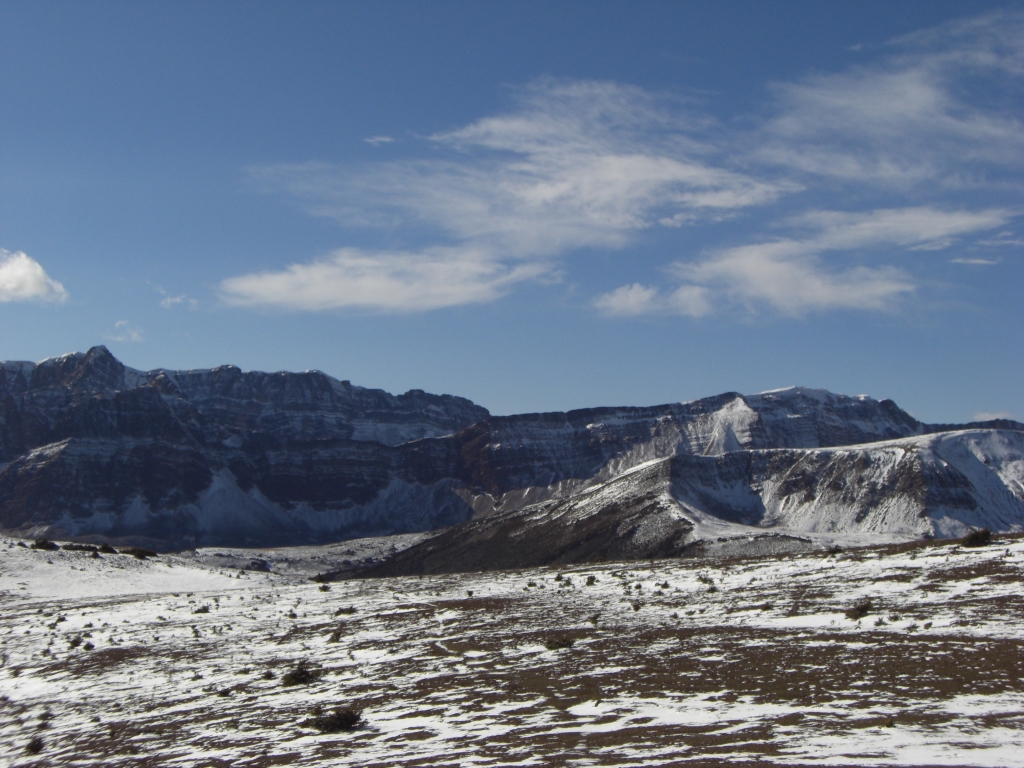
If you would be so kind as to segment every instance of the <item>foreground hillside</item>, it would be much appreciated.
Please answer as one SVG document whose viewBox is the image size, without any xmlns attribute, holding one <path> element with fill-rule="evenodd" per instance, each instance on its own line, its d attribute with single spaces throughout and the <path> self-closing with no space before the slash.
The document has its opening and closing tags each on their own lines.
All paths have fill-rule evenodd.
<svg viewBox="0 0 1024 768">
<path fill-rule="evenodd" d="M 930 425 L 919 422 L 890 401 L 796 387 L 752 395 L 728 393 L 689 402 L 496 417 L 465 399 L 413 390 L 397 397 L 314 372 L 243 372 L 232 366 L 193 371 L 135 371 L 100 347 L 38 363 L 0 362 L 0 530 L 11 534 L 141 546 L 166 551 L 206 547 L 281 547 L 450 528 L 452 532 L 409 555 L 394 573 L 582 562 L 601 557 L 638 558 L 698 552 L 716 538 L 769 532 L 799 538 L 814 534 L 957 537 L 978 526 L 1004 532 L 1024 530 L 1024 425 L 1005 420 L 968 425 Z"/>
<path fill-rule="evenodd" d="M 832 765 L 1024 766 L 1024 595 L 1024 538 L 1005 537 L 985 547 L 932 543 L 705 562 L 666 560 L 416 578 L 374 579 L 323 585 L 273 574 L 211 568 L 194 561 L 26 549 L 0 539 L 0 635 L 4 640 L 0 678 L 0 765 L 159 766 L 339 765 L 343 766 L 590 765 Z M 359 724 L 335 715 L 337 708 L 359 711 Z M 65 590 L 74 583 L 106 584 L 106 589 Z"/>
</svg>

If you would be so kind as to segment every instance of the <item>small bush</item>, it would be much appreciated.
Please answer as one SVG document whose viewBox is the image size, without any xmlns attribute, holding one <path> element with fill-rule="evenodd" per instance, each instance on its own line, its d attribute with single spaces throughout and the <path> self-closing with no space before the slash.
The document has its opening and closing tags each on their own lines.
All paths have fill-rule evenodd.
<svg viewBox="0 0 1024 768">
<path fill-rule="evenodd" d="M 95 553 L 98 551 L 96 546 L 87 544 L 71 543 L 67 543 L 62 546 L 65 551 L 77 551 Z"/>
<path fill-rule="evenodd" d="M 984 528 L 971 531 L 961 542 L 964 547 L 978 547 L 985 546 L 991 543 L 992 535 L 991 531 L 987 528 Z"/>
<path fill-rule="evenodd" d="M 57 544 L 44 538 L 42 538 L 34 541 L 30 548 L 38 550 L 53 551 L 61 549 L 61 547 Z"/>
<path fill-rule="evenodd" d="M 346 615 L 351 615 L 356 613 L 356 609 L 350 605 L 346 607 L 342 607 L 336 610 L 334 616 Z"/>
<path fill-rule="evenodd" d="M 590 586 L 596 583 L 597 579 L 594 575 L 588 575 L 586 581 L 586 586 Z"/>
<path fill-rule="evenodd" d="M 328 584 L 324 583 L 318 587 L 319 591 L 324 592 L 328 592 L 332 589 L 331 588 Z"/>
<path fill-rule="evenodd" d="M 326 714 L 320 714 L 305 721 L 303 725 L 314 728 L 324 733 L 337 733 L 351 730 L 359 726 L 362 720 L 361 712 L 351 707 L 338 707 Z"/>
<path fill-rule="evenodd" d="M 566 636 L 550 637 L 545 643 L 545 647 L 549 650 L 558 650 L 570 648 L 574 645 L 576 639 Z"/>
<path fill-rule="evenodd" d="M 27 754 L 35 755 L 41 753 L 45 747 L 45 743 L 41 737 L 37 736 L 31 739 L 26 746 L 25 750 Z"/>
<path fill-rule="evenodd" d="M 702 572 L 697 577 L 698 581 L 704 584 L 709 585 L 714 585 L 714 579 L 706 572 Z"/>
<path fill-rule="evenodd" d="M 195 614 L 207 614 L 211 611 L 209 605 L 203 605 L 192 612 Z"/>
<path fill-rule="evenodd" d="M 855 621 L 862 619 L 872 611 L 873 607 L 872 601 L 869 599 L 865 599 L 858 602 L 844 613 L 848 619 Z"/>
<path fill-rule="evenodd" d="M 117 554 L 117 551 L 113 547 L 106 543 L 102 543 L 98 548 L 98 552 L 102 554 Z"/>
<path fill-rule="evenodd" d="M 285 686 L 308 685 L 318 680 L 323 675 L 321 671 L 311 669 L 306 661 L 301 661 L 295 667 L 284 674 L 281 679 L 281 683 Z"/>
<path fill-rule="evenodd" d="M 157 557 L 157 552 L 148 549 L 133 547 L 120 549 L 119 554 L 130 555 L 140 560 L 144 560 L 150 557 Z"/>
</svg>

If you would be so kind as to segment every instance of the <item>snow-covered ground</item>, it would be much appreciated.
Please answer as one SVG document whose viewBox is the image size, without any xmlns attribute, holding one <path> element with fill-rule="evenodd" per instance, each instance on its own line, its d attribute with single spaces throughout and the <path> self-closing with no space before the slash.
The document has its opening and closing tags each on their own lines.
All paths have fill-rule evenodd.
<svg viewBox="0 0 1024 768">
<path fill-rule="evenodd" d="M 883 765 L 1024 766 L 1024 538 L 1006 537 L 987 547 L 963 548 L 948 542 L 702 562 L 681 560 L 318 584 L 289 575 L 232 569 L 194 559 L 30 550 L 0 538 L 0 766 L 223 766 L 722 765 Z M 360 708 L 364 724 L 350 731 L 325 735 L 307 725 L 312 713 L 340 706 Z M 284 686 L 283 676 L 304 661 L 315 674 L 309 684 Z"/>
</svg>

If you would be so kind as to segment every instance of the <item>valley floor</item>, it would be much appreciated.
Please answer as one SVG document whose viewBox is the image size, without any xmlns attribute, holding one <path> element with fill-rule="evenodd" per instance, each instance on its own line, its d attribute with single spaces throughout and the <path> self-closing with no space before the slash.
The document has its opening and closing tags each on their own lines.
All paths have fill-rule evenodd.
<svg viewBox="0 0 1024 768">
<path fill-rule="evenodd" d="M 678 560 L 460 575 L 317 583 L 285 575 L 228 569 L 193 559 L 29 550 L 0 538 L 0 766 L 483 766 L 832 765 L 1024 766 L 1024 538 L 1004 536 L 989 546 L 967 549 L 947 542 L 704 562 Z M 361 709 L 363 724 L 347 732 L 320 733 L 310 720 L 339 706 Z M 288 674 L 304 663 L 307 681 L 287 686 Z"/>
</svg>

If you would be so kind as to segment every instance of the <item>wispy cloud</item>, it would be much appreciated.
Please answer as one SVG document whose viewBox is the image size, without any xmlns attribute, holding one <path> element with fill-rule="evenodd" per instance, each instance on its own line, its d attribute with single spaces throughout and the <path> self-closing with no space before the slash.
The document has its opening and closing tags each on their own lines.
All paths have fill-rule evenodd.
<svg viewBox="0 0 1024 768">
<path fill-rule="evenodd" d="M 904 187 L 925 183 L 953 187 L 976 186 L 1005 176 L 1008 167 L 1018 171 L 1024 164 L 1024 127 L 1019 118 L 999 106 L 999 99 L 986 98 L 994 93 L 1020 92 L 1024 58 L 1024 14 L 1009 13 L 956 22 L 890 42 L 887 55 L 877 61 L 839 73 L 813 75 L 797 82 L 774 84 L 777 112 L 756 138 L 755 157 L 804 174 L 878 185 Z"/>
<path fill-rule="evenodd" d="M 551 270 L 546 264 L 530 263 L 508 266 L 471 249 L 437 249 L 424 253 L 390 252 L 368 252 L 355 249 L 340 249 L 321 261 L 291 265 L 283 270 L 252 274 L 228 279 L 221 283 L 221 296 L 231 306 L 266 306 L 297 310 L 321 310 L 345 307 L 356 307 L 394 312 L 420 311 L 471 303 L 490 302 L 503 295 L 515 283 L 540 277 Z"/>
<path fill-rule="evenodd" d="M 62 303 L 67 300 L 68 294 L 62 284 L 49 276 L 38 262 L 21 251 L 11 252 L 0 248 L 0 303 L 19 301 L 38 301 Z"/>
<path fill-rule="evenodd" d="M 908 273 L 894 266 L 868 266 L 830 267 L 823 258 L 828 253 L 900 248 L 913 249 L 928 244 L 936 249 L 947 247 L 957 236 L 1001 226 L 1011 214 L 1000 209 L 977 212 L 950 211 L 922 207 L 855 213 L 828 211 L 810 211 L 787 221 L 786 226 L 794 231 L 794 236 L 723 249 L 694 262 L 676 262 L 670 271 L 682 283 L 669 292 L 637 284 L 622 287 L 595 300 L 598 308 L 608 314 L 678 313 L 697 316 L 731 304 L 741 304 L 751 311 L 763 306 L 795 317 L 814 311 L 840 309 L 883 310 L 892 306 L 894 301 L 916 289 Z"/>
<path fill-rule="evenodd" d="M 988 266 L 995 265 L 999 263 L 997 260 L 978 258 L 955 258 L 950 260 L 951 263 L 965 265 Z"/>
<path fill-rule="evenodd" d="M 384 144 L 391 143 L 395 141 L 393 137 L 381 135 L 369 137 L 364 139 L 365 142 L 374 146 L 378 146 Z"/>
<path fill-rule="evenodd" d="M 1011 231 L 1003 231 L 989 238 L 978 241 L 977 245 L 985 247 L 1024 247 L 1024 238 L 1018 237 Z"/>
<path fill-rule="evenodd" d="M 706 237 L 734 237 L 708 225 L 733 218 L 749 233 L 737 245 L 705 239 L 691 257 L 679 259 L 682 244 L 699 238 L 682 235 L 662 286 L 631 282 L 596 298 L 597 309 L 615 316 L 662 313 L 702 316 L 732 306 L 796 315 L 835 309 L 890 310 L 922 283 L 908 262 L 892 262 L 898 252 L 1018 245 L 1006 232 L 968 244 L 964 239 L 1007 224 L 1022 211 L 992 202 L 1019 198 L 1024 164 L 1024 129 L 1018 105 L 1024 97 L 1024 13 L 1002 13 L 944 25 L 861 51 L 863 64 L 769 86 L 762 117 L 717 121 L 697 102 L 617 83 L 542 78 L 515 91 L 512 109 L 424 139 L 420 159 L 374 163 L 357 169 L 316 162 L 252 167 L 250 178 L 267 191 L 285 194 L 314 216 L 331 218 L 346 227 L 383 228 L 402 249 L 344 249 L 276 271 L 232 277 L 222 282 L 220 295 L 233 306 L 266 305 L 314 310 L 353 306 L 406 312 L 498 299 L 522 281 L 549 275 L 566 258 L 592 249 L 619 250 L 644 241 L 652 230 L 703 228 Z M 958 257 L 953 262 L 979 264 L 989 259 Z M 385 144 L 389 136 L 367 138 Z"/>
<path fill-rule="evenodd" d="M 175 296 L 166 295 L 162 298 L 159 303 L 162 308 L 169 309 L 178 306 L 185 306 L 189 308 L 194 309 L 198 307 L 198 301 L 183 294 Z"/>
<path fill-rule="evenodd" d="M 107 340 L 119 342 L 129 342 L 140 343 L 144 340 L 141 331 L 135 327 L 127 320 L 120 320 L 115 323 L 113 332 L 109 333 L 104 336 Z"/>
<path fill-rule="evenodd" d="M 348 226 L 426 227 L 438 242 L 479 262 L 480 274 L 504 276 L 548 273 L 551 260 L 584 247 L 621 248 L 647 228 L 719 220 L 740 210 L 770 202 L 797 185 L 761 179 L 728 167 L 720 150 L 693 137 L 708 128 L 706 118 L 696 119 L 676 101 L 617 83 L 541 80 L 519 91 L 516 110 L 429 138 L 446 159 L 380 164 L 359 172 L 318 163 L 251 168 L 251 177 L 266 188 L 286 191 L 314 215 L 332 218 Z M 365 305 L 371 300 L 341 292 L 336 303 L 319 297 L 310 307 Z M 502 292 L 480 289 L 489 279 L 464 292 L 470 302 Z M 431 284 L 425 283 L 425 299 L 411 303 L 420 308 L 449 305 L 436 302 Z M 359 259 L 383 258 L 381 272 L 390 273 L 393 259 L 363 253 Z M 224 282 L 225 294 L 232 294 L 240 279 L 251 284 L 253 275 Z M 379 307 L 394 310 L 394 302 L 389 298 Z"/>
</svg>

